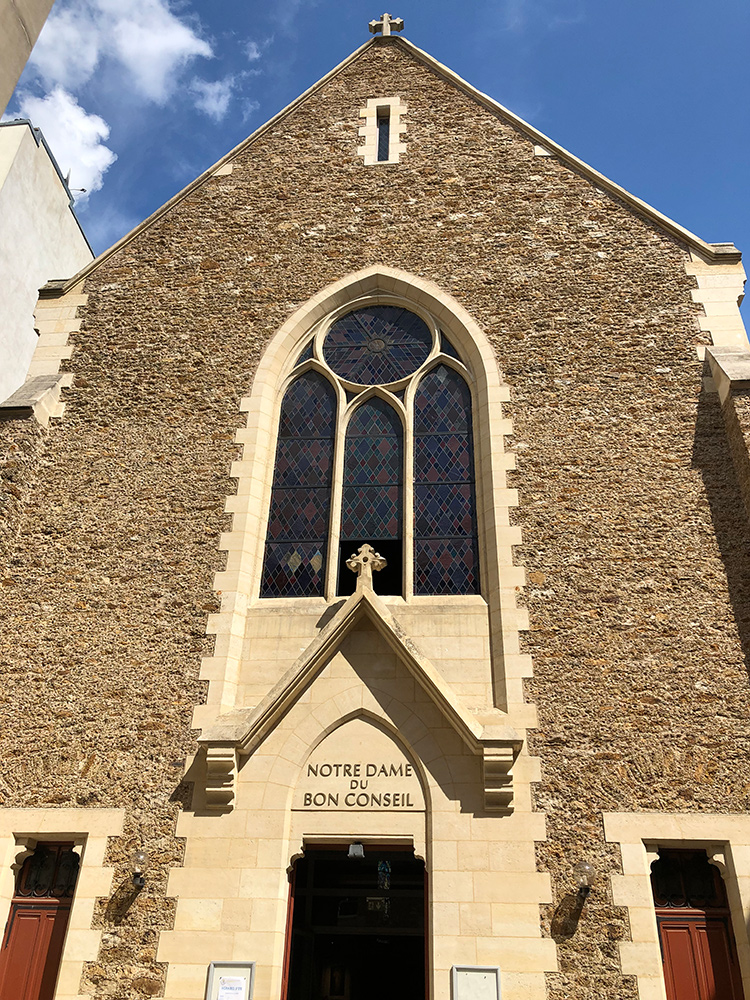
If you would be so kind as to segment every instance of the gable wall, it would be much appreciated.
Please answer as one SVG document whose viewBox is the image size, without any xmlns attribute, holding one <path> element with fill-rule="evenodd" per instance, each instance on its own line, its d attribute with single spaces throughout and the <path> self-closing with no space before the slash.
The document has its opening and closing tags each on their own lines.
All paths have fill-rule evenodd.
<svg viewBox="0 0 750 1000">
<path fill-rule="evenodd" d="M 167 869 L 181 861 L 182 844 L 174 838 L 174 815 L 185 796 L 179 762 L 195 748 L 189 729 L 192 706 L 204 696 L 197 677 L 207 614 L 219 608 L 210 583 L 223 561 L 217 550 L 240 412 L 264 345 L 292 311 L 327 284 L 371 264 L 385 263 L 430 279 L 455 296 L 486 331 L 511 389 L 524 544 L 517 557 L 528 569 L 534 682 L 528 688 L 542 719 L 531 748 L 544 762 L 536 806 L 548 810 L 549 842 L 539 850 L 540 871 L 551 871 L 557 900 L 570 889 L 570 864 L 583 852 L 616 870 L 618 850 L 605 844 L 600 810 L 738 811 L 746 808 L 748 691 L 742 651 L 747 605 L 745 524 L 715 398 L 703 393 L 695 346 L 709 341 L 698 328 L 683 248 L 552 158 L 535 156 L 532 144 L 394 47 L 378 44 L 236 158 L 232 172 L 213 178 L 102 265 L 85 281 L 88 302 L 69 368 L 76 375 L 62 423 L 53 429 L 19 522 L 19 547 L 0 598 L 9 623 L 0 636 L 6 700 L 0 707 L 4 748 L 0 783 L 14 806 L 128 806 L 124 838 L 112 840 L 109 860 L 123 877 L 137 828 L 159 845 L 148 893 L 85 975 L 92 993 L 117 979 L 162 982 L 164 968 L 155 962 L 155 932 L 170 926 L 174 904 L 165 894 Z M 628 933 L 623 910 L 607 905 L 605 892 L 588 903 L 581 935 L 560 943 L 561 973 L 550 975 L 550 997 L 634 997 L 634 982 L 621 976 L 616 943 Z M 360 107 L 380 94 L 399 94 L 407 108 L 406 151 L 397 165 L 365 167 L 357 154 Z M 112 926 L 103 901 L 95 915 L 96 925 Z M 29 722 L 21 733 L 12 724 L 21 705 Z"/>
</svg>

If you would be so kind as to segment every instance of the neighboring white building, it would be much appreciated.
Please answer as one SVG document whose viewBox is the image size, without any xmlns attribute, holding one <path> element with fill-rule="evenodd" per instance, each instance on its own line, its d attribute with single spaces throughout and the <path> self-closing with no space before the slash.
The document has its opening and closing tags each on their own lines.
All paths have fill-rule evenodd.
<svg viewBox="0 0 750 1000">
<path fill-rule="evenodd" d="M 0 270 L 4 292 L 0 300 L 0 401 L 4 400 L 23 383 L 37 342 L 34 320 L 34 312 L 39 288 L 51 279 L 69 278 L 93 258 L 93 254 L 74 212 L 72 197 L 58 166 L 41 133 L 27 119 L 0 123 Z"/>
</svg>

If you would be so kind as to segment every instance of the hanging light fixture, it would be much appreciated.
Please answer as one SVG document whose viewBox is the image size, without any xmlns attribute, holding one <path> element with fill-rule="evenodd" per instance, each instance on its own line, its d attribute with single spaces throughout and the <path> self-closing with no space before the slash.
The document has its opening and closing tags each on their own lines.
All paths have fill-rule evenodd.
<svg viewBox="0 0 750 1000">
<path fill-rule="evenodd" d="M 134 853 L 131 860 L 132 870 L 132 878 L 133 884 L 136 888 L 141 889 L 145 886 L 145 873 L 148 863 L 148 856 L 146 852 L 143 848 L 139 848 Z"/>
<path fill-rule="evenodd" d="M 590 862 L 582 859 L 577 862 L 573 867 L 573 871 L 578 887 L 578 895 L 581 899 L 585 899 L 590 893 L 596 878 L 596 869 Z"/>
</svg>

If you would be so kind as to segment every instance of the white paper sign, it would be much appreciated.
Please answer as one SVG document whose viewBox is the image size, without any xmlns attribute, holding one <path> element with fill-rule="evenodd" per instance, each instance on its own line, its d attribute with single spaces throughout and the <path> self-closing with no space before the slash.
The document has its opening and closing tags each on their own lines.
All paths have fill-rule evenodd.
<svg viewBox="0 0 750 1000">
<path fill-rule="evenodd" d="M 499 969 L 495 967 L 453 967 L 452 984 L 452 994 L 453 1000 L 500 1000 L 500 984 Z"/>
<path fill-rule="evenodd" d="M 247 981 L 245 977 L 225 976 L 219 978 L 219 986 L 217 1000 L 245 1000 L 246 994 L 246 985 Z"/>
</svg>

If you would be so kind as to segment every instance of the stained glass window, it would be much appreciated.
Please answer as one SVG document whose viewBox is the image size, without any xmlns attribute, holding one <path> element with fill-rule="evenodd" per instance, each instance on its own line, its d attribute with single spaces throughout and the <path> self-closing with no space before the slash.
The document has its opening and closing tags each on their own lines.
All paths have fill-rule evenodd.
<svg viewBox="0 0 750 1000">
<path fill-rule="evenodd" d="M 307 372 L 294 381 L 286 392 L 282 405 L 266 545 L 261 597 L 323 596 L 333 462 L 333 452 L 336 418 L 336 397 L 330 382 L 317 372 Z"/>
<path fill-rule="evenodd" d="M 306 346 L 300 354 L 295 363 L 295 367 L 299 365 L 305 361 L 311 359 L 313 356 L 313 344 L 312 339 Z"/>
<path fill-rule="evenodd" d="M 414 402 L 414 527 L 415 547 L 414 586 L 416 594 L 470 594 L 479 592 L 471 405 L 469 388 L 461 376 L 447 365 L 440 365 L 421 380 Z"/>
<path fill-rule="evenodd" d="M 353 383 L 367 385 L 393 383 L 412 374 L 426 361 L 432 347 L 432 335 L 426 323 L 414 313 L 396 306 L 372 306 L 351 312 L 334 323 L 326 336 L 323 351 L 326 362 L 337 375 Z"/>
<path fill-rule="evenodd" d="M 450 357 L 460 361 L 461 360 L 456 350 L 446 336 L 441 331 L 440 338 L 440 345 L 441 351 Z"/>
<path fill-rule="evenodd" d="M 402 511 L 402 425 L 395 411 L 381 399 L 375 398 L 365 403 L 356 410 L 348 426 L 345 447 L 344 482 L 341 541 L 365 539 L 373 542 L 401 537 Z"/>
<path fill-rule="evenodd" d="M 449 359 L 462 360 L 450 339 L 408 309 L 393 305 L 374 305 L 351 311 L 332 324 L 323 341 L 323 360 L 329 372 L 307 371 L 291 384 L 282 403 L 261 590 L 262 597 L 332 596 L 353 593 L 356 578 L 347 567 L 347 560 L 364 542 L 373 545 L 388 562 L 372 581 L 377 594 L 404 595 L 404 558 L 413 559 L 414 593 L 422 595 L 455 595 L 480 593 L 472 425 L 471 395 L 468 384 Z M 413 511 L 404 512 L 404 404 L 413 397 Z M 329 536 L 334 454 L 342 456 L 341 517 Z M 374 396 L 357 406 L 359 395 L 375 384 L 387 386 L 399 400 Z M 337 399 L 342 390 L 355 409 L 347 424 L 337 409 Z M 404 522 L 413 516 L 413 552 L 403 552 Z M 314 355 L 310 333 L 296 359 L 297 366 Z M 433 344 L 443 356 L 442 363 L 431 362 Z M 326 583 L 326 566 L 337 566 L 336 574 Z"/>
</svg>

